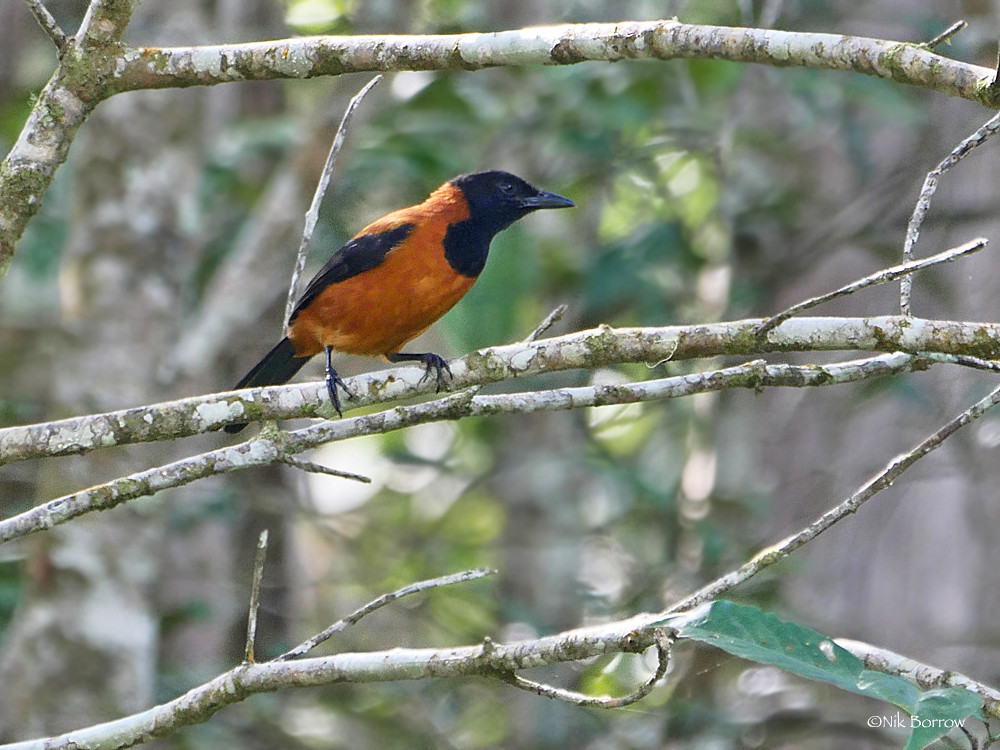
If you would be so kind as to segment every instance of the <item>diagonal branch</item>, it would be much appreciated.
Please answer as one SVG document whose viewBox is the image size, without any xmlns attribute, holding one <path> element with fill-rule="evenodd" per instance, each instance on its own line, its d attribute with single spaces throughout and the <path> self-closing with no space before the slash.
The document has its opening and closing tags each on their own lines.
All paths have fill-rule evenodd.
<svg viewBox="0 0 1000 750">
<path fill-rule="evenodd" d="M 288 327 L 296 297 L 296 291 L 301 274 L 305 267 L 309 246 L 319 215 L 320 207 L 328 187 L 336 161 L 345 141 L 347 129 L 358 106 L 369 91 L 382 80 L 382 75 L 377 75 L 368 82 L 349 102 L 332 143 L 310 206 L 306 214 L 301 241 L 291 279 L 285 307 L 282 330 Z"/>
<path fill-rule="evenodd" d="M 953 167 L 974 149 L 985 142 L 1000 129 L 1000 114 L 997 114 L 955 147 L 949 155 L 927 174 L 919 196 L 907 226 L 902 259 L 904 264 L 911 262 L 913 258 L 913 249 L 919 238 L 920 229 L 931 203 L 931 199 L 936 191 L 940 177 Z M 903 276 L 900 287 L 900 308 L 902 315 L 911 315 L 911 306 L 912 276 Z"/>
<path fill-rule="evenodd" d="M 934 265 L 950 262 L 968 254 L 974 253 L 986 246 L 988 239 L 978 238 L 962 245 L 927 258 L 908 262 L 882 270 L 851 283 L 831 292 L 797 303 L 769 319 L 757 329 L 756 336 L 761 337 L 784 321 L 800 313 L 830 301 L 849 295 L 866 288 L 890 282 Z"/>
<path fill-rule="evenodd" d="M 67 43 L 67 37 L 45 5 L 42 0 L 26 0 L 27 3 L 32 13 L 39 25 L 43 30 L 52 40 L 56 46 L 60 54 L 64 51 Z"/>
<path fill-rule="evenodd" d="M 405 586 L 395 591 L 385 594 L 366 604 L 302 643 L 277 657 L 272 661 L 288 661 L 304 655 L 337 633 L 347 629 L 371 613 L 401 598 L 432 589 L 479 579 L 496 574 L 495 570 L 480 568 L 422 581 Z"/>
<path fill-rule="evenodd" d="M 825 513 L 808 526 L 779 543 L 760 552 L 739 568 L 717 579 L 664 611 L 666 615 L 689 610 L 705 602 L 716 598 L 783 559 L 846 517 L 857 512 L 861 506 L 881 491 L 887 488 L 915 463 L 938 448 L 956 431 L 980 417 L 1000 402 L 1000 386 L 988 395 L 951 420 L 905 453 L 895 458 L 881 471 L 840 504 Z"/>
<path fill-rule="evenodd" d="M 385 652 L 348 653 L 297 660 L 242 664 L 172 700 L 131 716 L 54 737 L 0 746 L 0 750 L 68 750 L 72 748 L 128 748 L 148 740 L 169 735 L 183 727 L 205 722 L 221 709 L 255 694 L 297 687 L 324 685 L 470 676 L 488 676 L 551 664 L 564 663 L 621 652 L 640 653 L 655 644 L 654 630 L 647 616 L 582 628 L 532 640 L 495 645 L 487 650 L 481 645 L 435 649 L 394 648 Z"/>
</svg>

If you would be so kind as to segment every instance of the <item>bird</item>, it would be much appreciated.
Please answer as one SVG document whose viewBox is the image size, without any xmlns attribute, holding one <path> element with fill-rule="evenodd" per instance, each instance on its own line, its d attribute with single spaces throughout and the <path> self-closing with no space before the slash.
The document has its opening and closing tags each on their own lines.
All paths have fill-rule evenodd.
<svg viewBox="0 0 1000 750">
<path fill-rule="evenodd" d="M 383 356 L 390 362 L 418 361 L 425 365 L 424 379 L 436 372 L 438 392 L 443 384 L 443 372 L 452 373 L 444 359 L 434 352 L 408 353 L 401 348 L 429 328 L 468 292 L 485 267 L 491 242 L 498 233 L 535 210 L 575 207 L 575 203 L 566 197 L 539 189 L 507 171 L 489 170 L 459 175 L 437 187 L 422 203 L 393 211 L 367 225 L 330 257 L 307 286 L 294 307 L 284 337 L 235 385 L 236 389 L 286 383 L 315 355 L 326 353 L 326 388 L 336 412 L 342 416 L 338 385 L 351 398 L 351 394 L 331 363 L 333 351 L 373 357 Z M 240 432 L 248 423 L 225 426 L 227 433 Z"/>
</svg>

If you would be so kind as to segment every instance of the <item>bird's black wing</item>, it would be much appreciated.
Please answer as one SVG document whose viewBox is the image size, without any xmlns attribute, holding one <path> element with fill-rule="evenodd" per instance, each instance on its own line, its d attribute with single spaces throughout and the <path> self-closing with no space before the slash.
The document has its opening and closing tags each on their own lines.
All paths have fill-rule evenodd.
<svg viewBox="0 0 1000 750">
<path fill-rule="evenodd" d="M 378 233 L 361 235 L 351 240 L 334 253 L 309 283 L 296 305 L 291 316 L 290 323 L 329 285 L 341 282 L 375 268 L 382 263 L 389 252 L 403 242 L 414 229 L 415 224 L 403 224 L 390 230 Z"/>
</svg>

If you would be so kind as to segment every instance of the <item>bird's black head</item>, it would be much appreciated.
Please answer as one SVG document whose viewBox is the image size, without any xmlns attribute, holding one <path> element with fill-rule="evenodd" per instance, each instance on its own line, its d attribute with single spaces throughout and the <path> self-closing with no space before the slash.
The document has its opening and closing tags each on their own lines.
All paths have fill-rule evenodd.
<svg viewBox="0 0 1000 750">
<path fill-rule="evenodd" d="M 469 218 L 451 227 L 445 240 L 446 258 L 458 272 L 468 276 L 477 276 L 484 267 L 490 243 L 495 235 L 529 213 L 539 209 L 573 207 L 576 203 L 560 195 L 538 189 L 519 177 L 504 171 L 493 170 L 460 175 L 449 182 L 461 191 L 469 207 Z"/>
<path fill-rule="evenodd" d="M 493 170 L 466 174 L 455 178 L 450 182 L 461 190 L 469 205 L 470 218 L 497 233 L 529 213 L 539 209 L 573 207 L 574 203 L 565 197 L 536 188 L 521 178 L 505 171 Z"/>
</svg>

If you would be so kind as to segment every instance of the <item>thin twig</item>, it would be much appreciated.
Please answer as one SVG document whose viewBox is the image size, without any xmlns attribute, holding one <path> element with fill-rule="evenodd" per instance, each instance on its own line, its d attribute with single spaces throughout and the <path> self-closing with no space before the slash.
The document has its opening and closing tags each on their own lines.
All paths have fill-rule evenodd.
<svg viewBox="0 0 1000 750">
<path fill-rule="evenodd" d="M 26 0 L 27 3 L 32 13 L 39 25 L 43 30 L 52 40 L 61 54 L 64 51 L 67 44 L 67 38 L 65 34 L 41 0 Z"/>
<path fill-rule="evenodd" d="M 352 480 L 367 484 L 372 482 L 371 478 L 358 474 L 344 471 L 328 467 L 309 461 L 290 456 L 286 456 L 281 459 L 282 463 L 307 472 L 316 473 Z"/>
<path fill-rule="evenodd" d="M 756 336 L 761 339 L 766 333 L 793 316 L 824 303 L 852 294 L 862 289 L 890 282 L 934 265 L 946 263 L 968 254 L 974 253 L 986 246 L 988 239 L 978 238 L 962 245 L 927 258 L 909 262 L 887 268 L 846 285 L 836 290 L 804 301 L 790 307 L 769 319 L 757 329 Z"/>
<path fill-rule="evenodd" d="M 918 199 L 907 227 L 902 259 L 904 264 L 913 260 L 913 249 L 919 237 L 920 229 L 930 205 L 931 199 L 937 189 L 939 178 L 976 147 L 984 142 L 1000 128 L 1000 114 L 997 114 L 975 132 L 964 140 L 936 167 L 927 174 Z M 900 301 L 901 313 L 907 316 L 911 315 L 911 307 L 912 277 L 904 276 L 901 282 L 900 293 Z"/>
<path fill-rule="evenodd" d="M 945 43 L 950 44 L 951 39 L 958 33 L 966 28 L 969 24 L 964 20 L 958 20 L 950 26 L 927 42 L 917 45 L 931 51 L 940 44 Z"/>
<path fill-rule="evenodd" d="M 338 632 L 343 631 L 369 614 L 403 597 L 431 589 L 470 581 L 496 574 L 495 570 L 482 568 L 463 571 L 459 573 L 418 582 L 383 595 L 363 606 L 292 649 L 276 657 L 271 661 L 287 661 L 305 654 Z"/>
<path fill-rule="evenodd" d="M 662 627 L 653 630 L 658 657 L 658 665 L 653 675 L 635 691 L 625 696 L 614 698 L 606 696 L 593 697 L 526 679 L 513 672 L 501 673 L 501 678 L 513 686 L 541 696 L 566 702 L 577 706 L 610 709 L 621 708 L 635 703 L 649 694 L 666 673 L 670 663 L 671 648 L 674 640 Z"/>
<path fill-rule="evenodd" d="M 529 343 L 536 340 L 556 323 L 561 320 L 568 308 L 566 304 L 561 304 L 547 315 L 545 319 L 524 339 L 524 343 Z"/>
<path fill-rule="evenodd" d="M 268 544 L 268 530 L 264 529 L 260 532 L 254 563 L 251 589 L 245 650 L 244 663 L 255 663 L 255 642 L 258 612 L 260 603 L 260 594 L 267 548 Z"/>
<path fill-rule="evenodd" d="M 299 279 L 305 266 L 309 245 L 318 219 L 320 206 L 327 190 L 337 158 L 344 144 L 347 129 L 355 111 L 365 96 L 384 77 L 377 75 L 350 100 L 334 138 L 311 204 L 306 214 L 302 237 L 290 284 L 285 311 L 283 329 L 287 327 L 292 314 Z"/>
<path fill-rule="evenodd" d="M 748 580 L 770 566 L 783 559 L 849 515 L 853 514 L 865 503 L 881 491 L 887 488 L 915 463 L 939 447 L 957 430 L 983 415 L 1000 401 L 1000 386 L 985 397 L 950 421 L 905 453 L 895 458 L 881 471 L 840 504 L 827 512 L 807 527 L 777 544 L 760 552 L 739 568 L 719 578 L 665 610 L 662 614 L 666 615 L 689 610 L 704 602 L 715 599 L 723 593 Z"/>
</svg>

